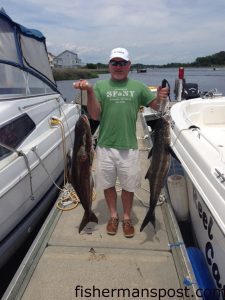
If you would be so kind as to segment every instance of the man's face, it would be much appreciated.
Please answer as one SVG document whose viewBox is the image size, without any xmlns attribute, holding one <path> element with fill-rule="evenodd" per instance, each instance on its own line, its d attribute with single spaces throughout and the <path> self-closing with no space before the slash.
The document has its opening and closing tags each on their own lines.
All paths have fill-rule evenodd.
<svg viewBox="0 0 225 300">
<path fill-rule="evenodd" d="M 113 58 L 109 63 L 109 70 L 111 74 L 111 79 L 116 80 L 125 80 L 127 77 L 130 70 L 131 63 L 130 61 L 126 61 L 120 58 Z"/>
</svg>

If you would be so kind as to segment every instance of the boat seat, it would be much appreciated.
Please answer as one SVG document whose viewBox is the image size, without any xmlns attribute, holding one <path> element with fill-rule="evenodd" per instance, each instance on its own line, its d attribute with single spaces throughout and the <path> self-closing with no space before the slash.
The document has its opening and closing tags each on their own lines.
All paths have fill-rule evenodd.
<svg viewBox="0 0 225 300">
<path fill-rule="evenodd" d="M 207 138 L 216 146 L 223 147 L 225 147 L 225 128 L 219 128 L 215 129 L 215 127 L 213 128 L 207 127 L 202 130 L 202 131 Z"/>
<path fill-rule="evenodd" d="M 224 162 L 225 162 L 225 127 L 220 127 L 216 126 L 218 128 L 216 129 L 215 130 L 215 126 L 214 126 L 210 126 L 206 127 L 202 130 L 201 130 L 205 137 L 218 149 L 221 154 L 220 156 L 221 156 Z"/>
</svg>

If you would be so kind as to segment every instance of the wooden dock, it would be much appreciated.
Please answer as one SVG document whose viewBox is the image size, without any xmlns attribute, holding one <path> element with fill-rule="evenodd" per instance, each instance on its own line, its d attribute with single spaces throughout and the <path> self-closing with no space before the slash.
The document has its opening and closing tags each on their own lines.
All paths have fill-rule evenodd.
<svg viewBox="0 0 225 300">
<path fill-rule="evenodd" d="M 148 208 L 146 207 L 149 203 L 149 188 L 148 181 L 143 179 L 150 164 L 147 158 L 149 145 L 148 132 L 140 114 L 137 125 L 137 131 L 140 153 L 140 161 L 142 169 L 142 185 L 135 195 L 133 210 L 133 219 L 136 233 L 134 237 L 129 239 L 123 236 L 121 221 L 117 235 L 113 236 L 107 235 L 105 228 L 109 217 L 103 193 L 97 191 L 96 199 L 93 203 L 93 209 L 99 220 L 99 224 L 93 224 L 81 234 L 78 233 L 78 227 L 83 215 L 83 209 L 81 205 L 72 211 L 63 212 L 54 207 L 42 227 L 38 235 L 5 293 L 2 299 L 45 300 L 104 299 L 197 299 L 195 295 L 196 284 L 192 284 L 195 280 L 186 252 L 182 238 L 165 192 L 164 196 L 166 200 L 156 207 L 156 229 L 149 225 L 140 233 L 140 226 Z M 120 195 L 120 188 L 118 185 L 118 202 L 120 219 L 122 217 L 122 211 Z"/>
</svg>

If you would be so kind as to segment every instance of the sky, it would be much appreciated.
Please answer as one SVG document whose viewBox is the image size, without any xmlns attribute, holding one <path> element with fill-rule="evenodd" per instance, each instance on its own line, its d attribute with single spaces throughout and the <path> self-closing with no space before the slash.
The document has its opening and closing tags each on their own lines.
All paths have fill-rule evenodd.
<svg viewBox="0 0 225 300">
<path fill-rule="evenodd" d="M 128 49 L 132 63 L 155 64 L 165 64 L 173 62 L 180 62 L 184 63 L 193 62 L 198 57 L 210 55 L 225 50 L 225 0 L 109 0 L 25 0 L 21 1 L 15 0 L 0 0 L 0 5 L 14 21 L 27 27 L 40 30 L 46 38 L 46 43 L 48 51 L 57 56 L 66 49 L 78 54 L 83 63 L 107 63 L 111 49 L 118 47 L 123 47 Z"/>
</svg>

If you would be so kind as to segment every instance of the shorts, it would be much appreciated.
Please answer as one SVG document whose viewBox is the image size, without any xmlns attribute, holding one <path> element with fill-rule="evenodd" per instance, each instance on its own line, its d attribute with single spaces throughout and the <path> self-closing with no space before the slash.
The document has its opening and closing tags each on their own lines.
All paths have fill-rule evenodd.
<svg viewBox="0 0 225 300">
<path fill-rule="evenodd" d="M 120 150 L 112 148 L 104 148 L 98 146 L 96 150 L 97 157 L 96 166 L 96 188 L 105 190 L 116 185 L 116 181 L 118 177 L 121 188 L 129 192 L 133 192 L 140 187 L 141 181 L 141 176 L 139 158 L 139 149 Z"/>
</svg>

